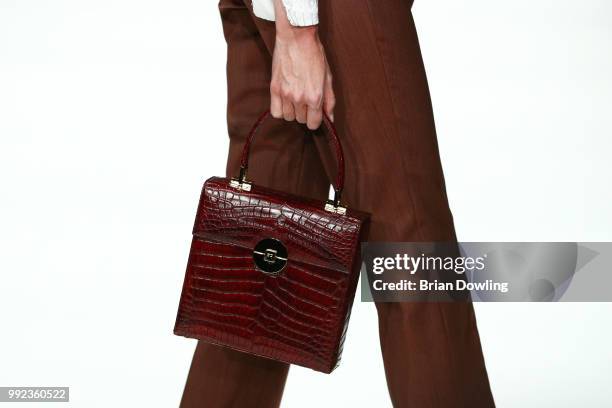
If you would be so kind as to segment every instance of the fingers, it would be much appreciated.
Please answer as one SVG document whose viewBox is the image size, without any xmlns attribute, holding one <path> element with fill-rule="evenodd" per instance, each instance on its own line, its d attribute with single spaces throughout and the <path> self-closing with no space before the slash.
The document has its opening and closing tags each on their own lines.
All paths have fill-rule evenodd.
<svg viewBox="0 0 612 408">
<path fill-rule="evenodd" d="M 314 130 L 319 128 L 322 122 L 324 111 L 333 121 L 333 111 L 336 103 L 332 85 L 331 76 L 328 71 L 322 88 L 316 89 L 316 87 L 305 92 L 295 92 L 289 91 L 278 85 L 276 81 L 272 81 L 270 89 L 271 93 L 270 111 L 272 116 L 276 118 L 281 118 L 287 121 L 298 121 L 299 123 L 306 124 L 309 129 Z"/>
<path fill-rule="evenodd" d="M 301 116 L 298 118 L 304 121 L 301 123 L 305 123 L 305 118 L 306 114 L 303 109 L 296 109 L 288 91 L 285 90 L 279 83 L 279 81 L 273 80 L 270 86 L 270 112 L 273 117 L 279 119 L 284 119 L 288 121 L 296 120 L 296 112 Z"/>
<path fill-rule="evenodd" d="M 293 108 L 295 108 L 296 119 L 299 123 L 304 124 L 308 123 L 307 122 L 307 117 L 308 109 L 307 105 L 303 104 L 300 104 Z"/>
<path fill-rule="evenodd" d="M 323 112 L 321 107 L 313 107 L 309 106 L 308 108 L 307 119 L 306 123 L 308 128 L 311 130 L 315 130 L 319 128 L 321 124 L 322 120 L 322 112 Z"/>
<path fill-rule="evenodd" d="M 271 115 L 275 118 L 279 119 L 283 117 L 283 107 L 282 100 L 279 93 L 274 91 L 273 87 L 271 87 L 271 102 L 270 109 Z"/>
<path fill-rule="evenodd" d="M 295 111 L 294 106 L 289 100 L 285 99 L 284 98 L 282 104 L 283 118 L 287 121 L 291 121 L 295 120 Z"/>
</svg>

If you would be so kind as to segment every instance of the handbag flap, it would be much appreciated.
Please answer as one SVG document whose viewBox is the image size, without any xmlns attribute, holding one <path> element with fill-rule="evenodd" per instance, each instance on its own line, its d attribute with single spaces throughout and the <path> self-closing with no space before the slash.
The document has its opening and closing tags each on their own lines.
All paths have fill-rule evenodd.
<svg viewBox="0 0 612 408">
<path fill-rule="evenodd" d="M 281 241 L 288 249 L 288 261 L 327 268 L 347 273 L 351 272 L 356 252 L 359 248 L 360 237 L 369 218 L 368 214 L 350 209 L 344 215 L 325 211 L 323 202 L 304 198 L 260 186 L 252 185 L 250 191 L 240 190 L 230 186 L 230 179 L 214 177 L 205 182 L 202 192 L 193 231 L 193 235 L 251 250 L 262 240 L 270 238 Z"/>
</svg>

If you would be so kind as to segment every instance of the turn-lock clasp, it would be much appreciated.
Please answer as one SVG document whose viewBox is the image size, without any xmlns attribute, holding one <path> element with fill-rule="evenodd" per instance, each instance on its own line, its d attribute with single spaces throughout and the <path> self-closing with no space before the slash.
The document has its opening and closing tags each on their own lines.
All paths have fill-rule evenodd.
<svg viewBox="0 0 612 408">
<path fill-rule="evenodd" d="M 278 261 L 276 260 L 287 260 L 277 256 L 277 251 L 273 249 L 269 248 L 267 249 L 266 249 L 264 253 L 259 252 L 255 251 L 255 253 L 259 255 L 263 255 L 263 260 L 268 263 L 274 263 Z"/>
<path fill-rule="evenodd" d="M 287 264 L 288 254 L 286 247 L 279 240 L 271 238 L 267 238 L 258 242 L 253 251 L 253 257 L 254 263 L 257 269 L 267 274 L 277 274 L 281 272 Z"/>
</svg>

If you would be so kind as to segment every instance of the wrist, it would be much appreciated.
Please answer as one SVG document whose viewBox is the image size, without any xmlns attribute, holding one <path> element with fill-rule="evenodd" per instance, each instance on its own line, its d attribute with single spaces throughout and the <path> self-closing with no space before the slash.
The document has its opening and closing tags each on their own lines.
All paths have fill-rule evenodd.
<svg viewBox="0 0 612 408">
<path fill-rule="evenodd" d="M 314 44 L 319 42 L 318 30 L 318 26 L 296 27 L 290 25 L 280 24 L 277 21 L 276 30 L 276 37 L 277 41 L 286 42 L 295 42 L 305 44 L 313 43 Z"/>
<path fill-rule="evenodd" d="M 276 17 L 276 34 L 277 40 L 286 41 L 313 42 L 318 41 L 318 25 L 302 26 L 296 26 L 292 25 L 288 18 L 287 13 L 283 5 L 282 0 L 274 0 L 274 4 Z"/>
</svg>

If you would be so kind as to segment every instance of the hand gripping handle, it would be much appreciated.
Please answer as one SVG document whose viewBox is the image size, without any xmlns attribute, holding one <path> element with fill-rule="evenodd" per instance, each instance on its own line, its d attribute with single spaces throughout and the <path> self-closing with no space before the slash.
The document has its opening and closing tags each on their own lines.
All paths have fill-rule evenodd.
<svg viewBox="0 0 612 408">
<path fill-rule="evenodd" d="M 340 207 L 340 200 L 344 184 L 344 156 L 341 144 L 336 131 L 335 127 L 327 115 L 323 112 L 323 122 L 328 132 L 329 136 L 334 148 L 337 162 L 337 174 L 335 182 L 333 184 L 335 195 L 334 193 L 333 207 Z M 239 184 L 246 184 L 246 178 L 250 149 L 253 140 L 259 128 L 271 115 L 269 109 L 261 114 L 253 126 L 246 139 L 241 157 L 240 172 L 238 179 Z"/>
</svg>

